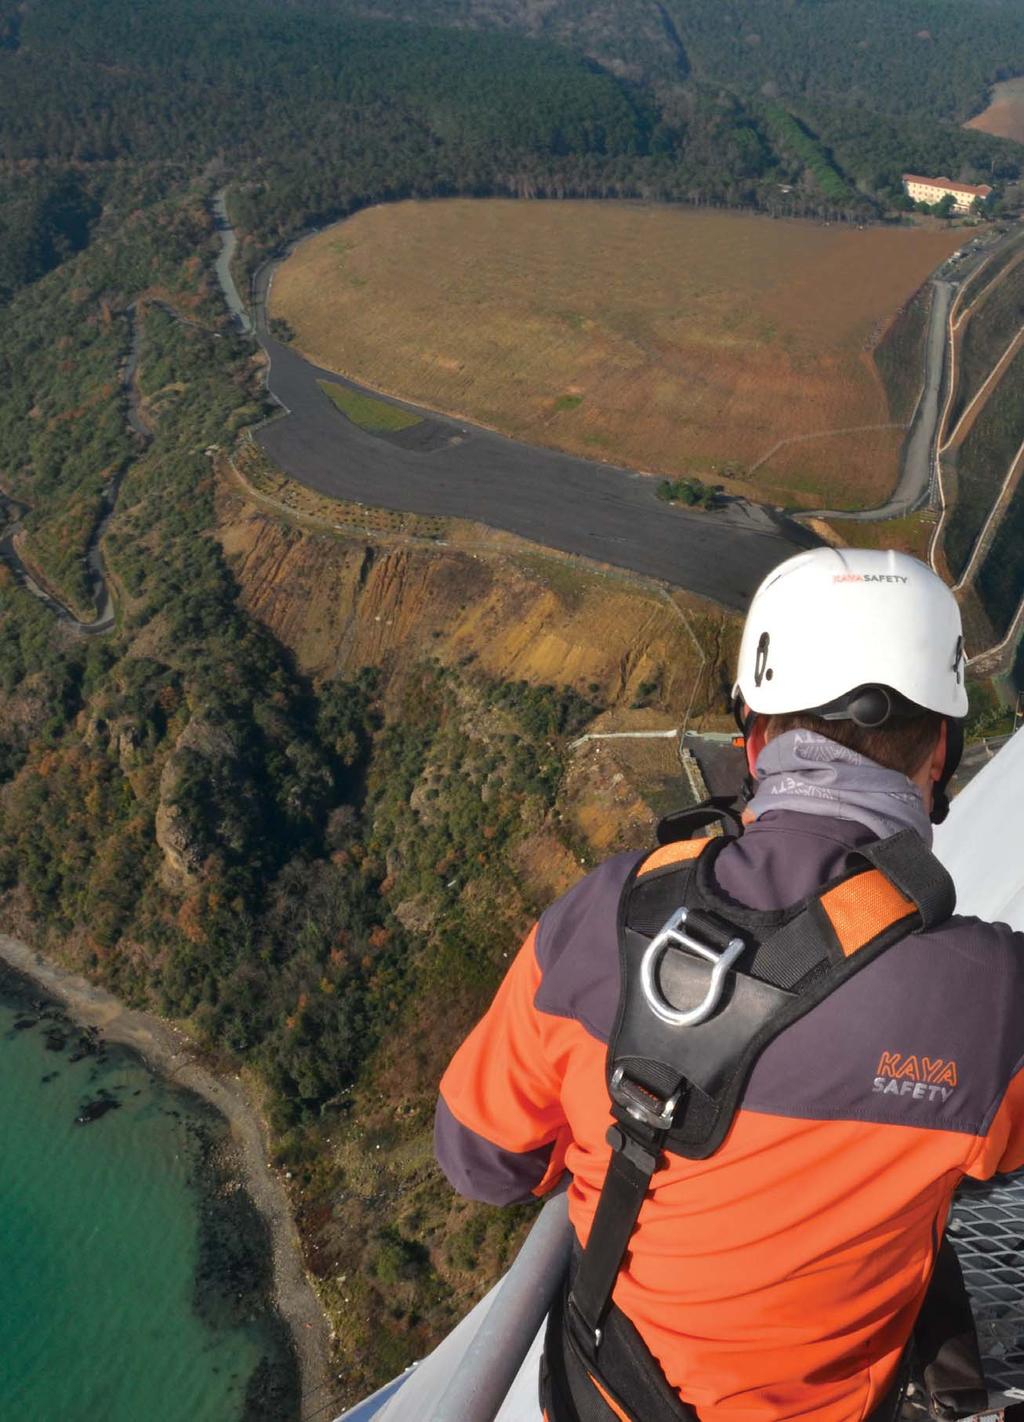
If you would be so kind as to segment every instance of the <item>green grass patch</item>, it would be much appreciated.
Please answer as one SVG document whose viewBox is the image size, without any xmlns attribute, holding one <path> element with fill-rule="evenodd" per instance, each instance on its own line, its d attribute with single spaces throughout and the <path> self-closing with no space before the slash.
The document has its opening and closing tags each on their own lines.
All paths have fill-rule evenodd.
<svg viewBox="0 0 1024 1422">
<path fill-rule="evenodd" d="M 327 381 L 317 381 L 320 388 L 336 407 L 349 419 L 361 428 L 371 433 L 390 433 L 407 429 L 422 423 L 421 418 L 382 400 Z"/>
<path fill-rule="evenodd" d="M 903 518 L 889 519 L 875 523 L 852 520 L 828 519 L 829 524 L 848 545 L 856 548 L 893 549 L 909 553 L 921 559 L 927 558 L 927 550 L 935 523 L 917 513 Z"/>
<path fill-rule="evenodd" d="M 567 394 L 563 394 L 556 399 L 554 407 L 556 412 L 561 412 L 575 410 L 582 404 L 583 397 L 579 395 Z"/>
</svg>

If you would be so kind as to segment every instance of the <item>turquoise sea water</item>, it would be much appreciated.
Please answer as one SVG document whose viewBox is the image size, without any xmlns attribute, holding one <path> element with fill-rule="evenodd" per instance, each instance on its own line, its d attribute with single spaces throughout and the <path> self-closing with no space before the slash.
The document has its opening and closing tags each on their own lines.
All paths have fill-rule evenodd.
<svg viewBox="0 0 1024 1422">
<path fill-rule="evenodd" d="M 27 1422 L 228 1422 L 295 1415 L 285 1399 L 294 1385 L 294 1363 L 279 1320 L 266 1304 L 267 1240 L 246 1197 L 226 1183 L 220 1160 L 227 1125 L 197 1099 L 156 1079 L 136 1055 L 112 1047 L 71 1059 L 89 1045 L 56 1007 L 46 1008 L 32 988 L 0 967 L 0 1418 Z M 90 1124 L 75 1124 L 83 1105 L 105 1094 L 121 1104 Z"/>
</svg>

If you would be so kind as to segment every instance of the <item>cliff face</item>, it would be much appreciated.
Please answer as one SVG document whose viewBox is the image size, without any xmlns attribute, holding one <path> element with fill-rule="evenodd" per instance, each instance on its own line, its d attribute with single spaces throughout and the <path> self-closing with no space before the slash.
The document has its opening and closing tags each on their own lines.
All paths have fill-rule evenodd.
<svg viewBox="0 0 1024 1422">
<path fill-rule="evenodd" d="M 222 728 L 209 725 L 200 717 L 193 717 L 188 722 L 163 766 L 154 823 L 155 840 L 163 855 L 163 876 L 166 887 L 172 890 L 186 890 L 196 885 L 203 863 L 203 849 L 189 826 L 188 817 L 177 802 L 187 773 L 206 779 L 216 779 L 235 758 L 238 751 L 231 738 Z"/>
<path fill-rule="evenodd" d="M 522 1213 L 489 1210 L 457 1200 L 430 1162 L 435 1087 L 453 1048 L 483 1010 L 533 918 L 598 860 L 620 848 L 649 845 L 658 814 L 686 799 L 675 738 L 648 736 L 722 711 L 735 621 L 711 607 L 575 563 L 488 530 L 452 524 L 442 544 L 398 536 L 376 542 L 328 531 L 326 524 L 356 522 L 357 510 L 288 516 L 225 483 L 218 493 L 218 533 L 246 611 L 287 648 L 319 704 L 322 737 L 356 766 L 351 802 L 332 799 L 321 857 L 290 864 L 274 885 L 271 912 L 259 927 L 260 960 L 276 963 L 264 995 L 285 984 L 284 1013 L 271 1049 L 319 1110 L 288 1125 L 276 1157 L 295 1174 L 294 1199 L 311 1269 L 336 1332 L 338 1366 L 357 1398 L 431 1348 L 507 1263 L 527 1219 Z M 161 783 L 163 873 L 201 901 L 173 808 L 188 801 L 182 774 L 205 787 L 210 746 L 191 729 L 179 736 Z M 597 740 L 593 732 L 644 731 L 646 739 Z M 355 1055 L 344 1045 L 357 1030 L 372 1039 Z M 252 994 L 249 965 L 237 991 Z"/>
<path fill-rule="evenodd" d="M 241 585 L 243 604 L 292 650 L 302 671 L 315 676 L 351 675 L 363 666 L 381 667 L 388 678 L 401 680 L 411 662 L 430 656 L 445 665 L 472 664 L 496 680 L 567 686 L 609 707 L 627 706 L 640 698 L 679 715 L 685 711 L 703 662 L 678 606 L 613 574 L 584 571 L 562 559 L 499 539 L 473 546 L 372 545 L 281 526 L 250 505 L 234 499 L 225 505 L 220 537 Z M 700 639 L 716 645 L 727 619 L 695 603 L 689 617 Z M 718 706 L 718 680 L 710 667 L 697 688 L 694 712 Z"/>
</svg>

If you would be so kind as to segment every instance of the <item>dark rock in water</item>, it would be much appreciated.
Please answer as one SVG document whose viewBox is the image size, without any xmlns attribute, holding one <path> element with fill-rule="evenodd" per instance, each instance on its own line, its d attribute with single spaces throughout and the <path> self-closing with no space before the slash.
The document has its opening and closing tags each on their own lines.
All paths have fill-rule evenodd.
<svg viewBox="0 0 1024 1422">
<path fill-rule="evenodd" d="M 34 1017 L 20 1017 L 13 1022 L 13 1030 L 18 1031 L 23 1031 L 33 1028 L 38 1025 L 39 1018 Z"/>
<path fill-rule="evenodd" d="M 75 1123 L 83 1125 L 93 1123 L 112 1110 L 119 1109 L 121 1103 L 115 1099 L 105 1096 L 101 1096 L 85 1104 L 75 1119 Z"/>
<path fill-rule="evenodd" d="M 94 1031 L 87 1030 L 80 1034 L 74 1049 L 69 1058 L 70 1062 L 77 1062 L 89 1057 L 96 1057 L 100 1051 L 100 1044 Z"/>
<path fill-rule="evenodd" d="M 242 1414 L 243 1422 L 279 1422 L 280 1418 L 298 1415 L 301 1394 L 297 1359 L 291 1341 L 280 1335 L 276 1340 L 276 1356 L 265 1358 L 258 1364 L 248 1383 Z M 284 1329 L 279 1324 L 280 1334 Z"/>
<path fill-rule="evenodd" d="M 52 1071 L 43 1075 L 40 1079 L 42 1084 L 48 1084 L 55 1080 L 59 1077 L 60 1073 L 56 1071 Z"/>
<path fill-rule="evenodd" d="M 45 1046 L 48 1051 L 60 1052 L 65 1050 L 68 1040 L 66 1034 L 56 1027 L 50 1027 L 45 1034 Z"/>
</svg>

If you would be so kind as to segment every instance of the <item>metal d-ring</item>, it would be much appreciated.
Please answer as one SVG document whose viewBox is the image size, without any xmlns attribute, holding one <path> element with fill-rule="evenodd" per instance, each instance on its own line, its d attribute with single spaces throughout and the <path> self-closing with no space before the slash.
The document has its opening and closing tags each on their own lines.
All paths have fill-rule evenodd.
<svg viewBox="0 0 1024 1422">
<path fill-rule="evenodd" d="M 641 964 L 641 987 L 648 1004 L 657 1017 L 669 1025 L 684 1027 L 696 1025 L 709 1017 L 717 1005 L 723 989 L 725 976 L 743 951 L 746 944 L 738 937 L 731 940 L 721 953 L 682 931 L 689 915 L 685 907 L 676 910 L 645 951 Z M 708 990 L 702 1002 L 689 1011 L 676 1010 L 668 1003 L 657 984 L 656 975 L 659 962 L 666 950 L 672 946 L 681 948 L 701 958 L 712 966 Z"/>
</svg>

